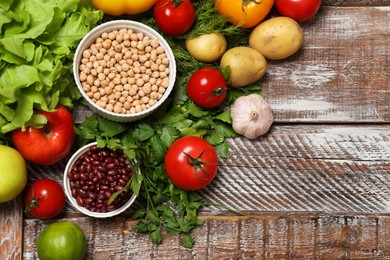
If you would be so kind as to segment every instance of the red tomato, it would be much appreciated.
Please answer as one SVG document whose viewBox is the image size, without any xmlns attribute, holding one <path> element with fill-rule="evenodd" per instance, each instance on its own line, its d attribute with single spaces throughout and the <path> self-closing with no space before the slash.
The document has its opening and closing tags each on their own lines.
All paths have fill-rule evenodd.
<svg viewBox="0 0 390 260">
<path fill-rule="evenodd" d="M 155 4 L 154 11 L 154 19 L 158 27 L 165 33 L 169 35 L 180 35 L 184 34 L 190 30 L 195 20 L 195 10 L 193 4 L 188 0 L 160 0 Z"/>
<path fill-rule="evenodd" d="M 219 70 L 212 68 L 203 68 L 196 71 L 190 78 L 187 85 L 187 90 L 189 98 L 197 105 L 200 107 L 208 109 L 209 108 L 213 108 L 221 104 L 224 100 L 226 96 L 227 92 L 227 84 L 225 79 L 223 75 Z"/>
<path fill-rule="evenodd" d="M 197 190 L 203 188 L 211 182 L 217 173 L 218 165 L 218 158 L 214 147 L 208 142 L 200 137 L 192 136 L 186 136 L 176 140 L 168 149 L 166 153 L 164 163 L 167 174 L 172 183 L 178 187 L 185 190 Z"/>
<path fill-rule="evenodd" d="M 11 137 L 14 147 L 21 153 L 24 158 L 30 162 L 41 165 L 51 165 L 65 158 L 69 153 L 73 145 L 75 136 L 74 121 L 73 117 L 70 111 L 61 105 L 57 105 L 55 112 L 36 111 L 36 113 L 42 115 L 47 118 L 47 124 L 41 128 L 29 127 L 24 131 L 21 129 L 17 129 L 11 132 Z"/>
<path fill-rule="evenodd" d="M 42 219 L 48 219 L 52 218 L 61 212 L 65 204 L 65 195 L 63 190 L 61 186 L 55 181 L 47 178 L 42 179 L 38 180 L 31 185 L 25 195 L 24 200 L 27 212 L 36 217 Z"/>
<path fill-rule="evenodd" d="M 317 12 L 319 9 L 321 5 L 321 0 L 276 0 L 275 4 L 278 11 L 281 15 L 289 17 L 297 21 L 298 22 L 302 22 L 308 20 L 314 16 Z"/>
</svg>

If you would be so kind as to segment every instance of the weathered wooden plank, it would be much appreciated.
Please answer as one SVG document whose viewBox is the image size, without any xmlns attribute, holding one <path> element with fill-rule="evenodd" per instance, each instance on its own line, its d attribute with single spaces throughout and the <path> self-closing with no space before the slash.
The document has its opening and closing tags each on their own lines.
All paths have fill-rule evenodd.
<svg viewBox="0 0 390 260">
<path fill-rule="evenodd" d="M 263 214 L 254 216 L 243 217 L 229 216 L 220 217 L 216 216 L 202 216 L 206 223 L 194 231 L 196 242 L 192 249 L 185 249 L 179 246 L 179 237 L 165 235 L 163 244 L 157 247 L 151 243 L 146 235 L 134 233 L 133 229 L 135 222 L 125 218 L 114 218 L 110 220 L 105 220 L 86 218 L 62 219 L 63 220 L 72 221 L 80 225 L 87 237 L 88 247 L 87 259 L 390 259 L 390 249 L 389 244 L 390 232 L 388 228 L 390 217 L 386 215 L 371 216 L 345 215 L 326 216 L 314 214 L 296 215 Z M 25 221 L 25 235 L 30 238 L 36 236 L 43 228 L 48 223 L 33 219 Z M 25 259 L 37 259 L 36 251 L 31 240 L 25 242 L 23 254 Z"/>
<path fill-rule="evenodd" d="M 327 6 L 386 6 L 390 5 L 390 2 L 386 0 L 322 0 L 322 5 Z"/>
<path fill-rule="evenodd" d="M 276 122 L 334 122 L 338 123 L 349 122 L 390 122 L 390 87 L 388 83 L 390 79 L 390 48 L 388 48 L 390 41 L 390 26 L 383 26 L 390 24 L 390 6 L 384 7 L 353 7 L 337 8 L 325 6 L 321 8 L 321 13 L 312 20 L 302 24 L 305 39 L 303 48 L 293 56 L 285 60 L 279 61 L 270 61 L 266 74 L 260 82 L 263 87 L 263 92 L 269 101 L 273 109 Z"/>
<path fill-rule="evenodd" d="M 330 213 L 339 212 L 390 212 L 390 127 L 386 125 L 370 126 L 297 125 L 295 126 L 274 126 L 268 135 L 258 140 L 250 140 L 243 138 L 230 139 L 231 150 L 228 158 L 220 160 L 220 170 L 215 180 L 207 187 L 199 192 L 206 198 L 217 203 L 222 203 L 232 208 L 250 212 L 257 211 L 318 211 Z M 210 211 L 216 214 L 222 213 L 216 208 Z"/>
<path fill-rule="evenodd" d="M 0 259 L 7 260 L 21 259 L 22 255 L 22 251 L 23 227 L 23 211 L 21 205 L 21 198 L 19 197 L 14 200 L 8 202 L 0 203 Z"/>
</svg>

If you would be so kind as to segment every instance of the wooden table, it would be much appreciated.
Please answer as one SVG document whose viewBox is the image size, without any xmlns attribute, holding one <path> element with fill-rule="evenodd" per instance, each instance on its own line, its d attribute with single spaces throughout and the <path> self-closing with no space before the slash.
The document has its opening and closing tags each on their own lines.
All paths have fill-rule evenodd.
<svg viewBox="0 0 390 260">
<path fill-rule="evenodd" d="M 271 104 L 274 112 L 275 123 L 268 135 L 253 141 L 239 138 L 229 140 L 231 146 L 229 158 L 220 160 L 220 168 L 217 178 L 200 194 L 208 199 L 248 213 L 245 217 L 233 215 L 217 207 L 206 208 L 201 214 L 206 223 L 194 231 L 197 243 L 191 250 L 179 246 L 180 237 L 165 235 L 163 244 L 159 246 L 152 244 L 147 235 L 136 234 L 133 230 L 134 223 L 129 217 L 132 210 L 115 218 L 103 220 L 89 218 L 79 214 L 68 204 L 64 212 L 55 220 L 45 221 L 24 217 L 19 199 L 0 205 L 0 259 L 37 259 L 35 239 L 44 226 L 53 221 L 64 220 L 74 221 L 82 227 L 88 239 L 87 259 L 367 259 L 390 259 L 390 26 L 390 0 L 325 0 L 317 16 L 312 20 L 303 24 L 305 39 L 303 49 L 292 58 L 278 62 L 270 62 L 268 72 L 261 82 L 263 92 Z M 30 181 L 47 175 L 61 182 L 66 160 L 55 165 L 45 168 L 29 165 Z"/>
</svg>

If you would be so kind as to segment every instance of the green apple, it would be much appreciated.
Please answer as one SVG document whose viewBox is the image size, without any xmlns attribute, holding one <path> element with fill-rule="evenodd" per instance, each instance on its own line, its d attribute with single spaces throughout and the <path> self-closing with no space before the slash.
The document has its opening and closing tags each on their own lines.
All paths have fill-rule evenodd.
<svg viewBox="0 0 390 260">
<path fill-rule="evenodd" d="M 27 182 L 27 168 L 25 159 L 22 156 L 17 150 L 11 147 L 3 145 L 0 145 L 0 203 L 12 200 L 18 196 L 23 190 L 26 186 Z"/>
</svg>

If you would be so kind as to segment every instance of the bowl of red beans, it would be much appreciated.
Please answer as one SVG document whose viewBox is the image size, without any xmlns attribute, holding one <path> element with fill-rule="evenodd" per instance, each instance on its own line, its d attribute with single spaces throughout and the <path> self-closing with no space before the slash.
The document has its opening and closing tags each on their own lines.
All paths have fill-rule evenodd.
<svg viewBox="0 0 390 260">
<path fill-rule="evenodd" d="M 103 23 L 90 31 L 80 42 L 76 50 L 73 62 L 73 71 L 75 82 L 83 98 L 90 109 L 97 114 L 109 120 L 120 122 L 130 122 L 144 118 L 154 112 L 168 98 L 174 87 L 176 75 L 176 66 L 174 54 L 165 39 L 154 29 L 142 23 L 129 20 L 116 20 Z"/>
<path fill-rule="evenodd" d="M 74 153 L 67 164 L 64 173 L 64 188 L 67 198 L 74 207 L 83 214 L 93 217 L 100 218 L 105 218 L 117 215 L 128 209 L 133 203 L 137 196 L 133 194 L 128 184 L 134 174 L 140 174 L 139 168 L 133 167 L 135 163 L 127 158 L 123 150 L 119 149 L 113 150 L 107 147 L 99 148 L 96 142 L 84 146 Z"/>
</svg>

